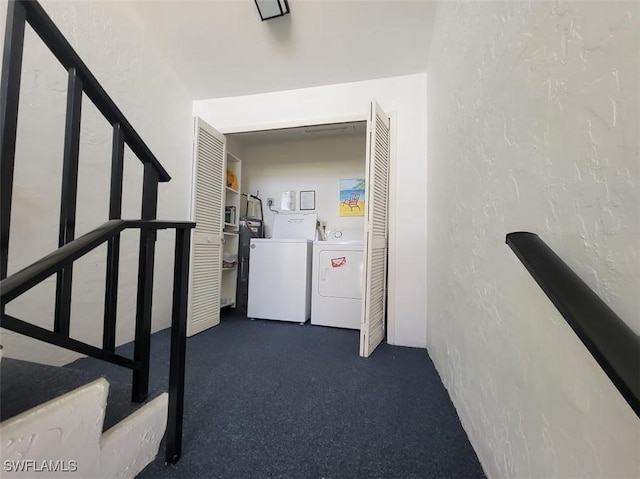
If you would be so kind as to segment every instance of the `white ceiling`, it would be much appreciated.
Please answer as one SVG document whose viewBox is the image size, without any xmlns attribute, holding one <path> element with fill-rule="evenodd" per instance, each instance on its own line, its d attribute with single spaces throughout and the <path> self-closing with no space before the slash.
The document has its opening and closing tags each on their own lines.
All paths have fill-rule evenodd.
<svg viewBox="0 0 640 479">
<path fill-rule="evenodd" d="M 186 86 L 195 99 L 217 98 L 371 79 L 422 72 L 426 71 L 428 49 L 436 6 L 432 0 L 289 0 L 291 14 L 262 22 L 253 0 L 210 0 L 136 1 L 127 4 L 133 14 L 184 80 Z"/>
</svg>

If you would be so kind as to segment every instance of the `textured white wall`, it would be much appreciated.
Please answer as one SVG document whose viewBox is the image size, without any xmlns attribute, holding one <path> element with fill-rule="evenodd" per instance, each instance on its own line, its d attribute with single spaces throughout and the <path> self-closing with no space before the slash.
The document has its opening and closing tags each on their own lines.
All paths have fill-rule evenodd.
<svg viewBox="0 0 640 479">
<path fill-rule="evenodd" d="M 640 329 L 639 207 L 640 9 L 638 2 L 444 2 L 439 8 L 430 56 L 428 86 L 428 348 L 489 477 L 627 478 L 640 476 L 640 422 L 504 241 L 507 232 L 526 230 L 539 234 L 637 333 Z"/>
<path fill-rule="evenodd" d="M 280 209 L 280 196 L 283 191 L 292 190 L 296 191 L 296 210 L 300 211 L 300 190 L 314 190 L 318 219 L 327 221 L 327 230 L 342 229 L 364 230 L 364 217 L 339 217 L 339 179 L 364 178 L 366 138 L 364 134 L 328 138 L 285 141 L 245 146 L 242 167 L 242 190 L 255 195 L 258 189 L 263 203 L 267 236 L 271 235 L 275 213 L 271 212 L 266 205 L 266 198 L 275 198 L 275 209 Z"/>
<path fill-rule="evenodd" d="M 426 185 L 426 74 L 416 74 L 374 80 L 252 95 L 198 101 L 194 102 L 194 115 L 199 116 L 223 133 L 257 130 L 328 123 L 344 120 L 366 120 L 371 100 L 377 100 L 386 113 L 393 116 L 392 133 L 389 210 L 389 284 L 388 313 L 389 319 L 388 340 L 393 344 L 417 347 L 426 347 L 426 296 L 423 291 L 426 280 Z"/>
<path fill-rule="evenodd" d="M 124 2 L 47 2 L 43 7 L 173 178 L 170 183 L 161 183 L 159 189 L 158 219 L 186 219 L 188 214 L 191 168 L 192 115 L 190 98 L 183 87 L 181 78 L 171 69 L 155 46 L 149 41 L 143 25 Z M 27 27 L 21 90 L 9 262 L 9 273 L 18 270 L 57 248 L 64 122 L 67 81 L 65 71 L 31 29 Z M 76 237 L 87 232 L 108 219 L 111 142 L 111 128 L 86 97 L 83 102 Z M 74 271 L 71 329 L 72 337 L 95 344 L 101 344 L 106 248 L 101 247 L 77 262 Z M 136 293 L 138 234 L 125 232 L 122 242 L 117 341 L 121 343 L 132 340 Z M 170 311 L 174 234 L 160 231 L 157 246 L 154 307 L 154 331 L 170 325 Z M 25 320 L 46 327 L 52 327 L 55 298 L 55 279 L 51 278 L 8 305 L 7 312 Z M 76 355 L 5 332 L 2 339 L 6 355 L 56 364 L 70 361 Z M 127 148 L 125 152 L 123 218 L 140 218 L 142 165 Z M 6 2 L 1 5 L 2 23 L 0 34 L 4 37 Z"/>
</svg>

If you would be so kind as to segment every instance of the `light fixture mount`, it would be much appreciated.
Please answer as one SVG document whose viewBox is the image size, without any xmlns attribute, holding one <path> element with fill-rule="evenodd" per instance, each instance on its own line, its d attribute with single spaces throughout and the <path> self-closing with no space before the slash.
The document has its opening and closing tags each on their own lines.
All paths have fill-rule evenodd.
<svg viewBox="0 0 640 479">
<path fill-rule="evenodd" d="M 262 21 L 283 16 L 290 13 L 288 2 L 287 0 L 254 0 L 259 12 Z"/>
</svg>

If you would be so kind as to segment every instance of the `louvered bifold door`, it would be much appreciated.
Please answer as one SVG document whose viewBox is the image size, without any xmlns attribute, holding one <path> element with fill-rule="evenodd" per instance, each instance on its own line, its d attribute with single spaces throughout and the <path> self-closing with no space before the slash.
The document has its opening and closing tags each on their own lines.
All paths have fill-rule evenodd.
<svg viewBox="0 0 640 479">
<path fill-rule="evenodd" d="M 222 245 L 225 157 L 225 137 L 203 121 L 197 117 L 195 125 L 193 199 L 192 217 L 196 224 L 193 238 L 189 308 L 187 336 L 191 336 L 218 324 L 220 320 L 220 298 L 222 255 Z"/>
<path fill-rule="evenodd" d="M 367 132 L 366 166 L 367 196 L 365 226 L 364 260 L 365 290 L 363 296 L 360 343 L 360 356 L 368 357 L 385 337 L 386 306 L 388 215 L 388 196 L 390 145 L 390 125 L 388 117 L 376 102 L 372 102 Z"/>
</svg>

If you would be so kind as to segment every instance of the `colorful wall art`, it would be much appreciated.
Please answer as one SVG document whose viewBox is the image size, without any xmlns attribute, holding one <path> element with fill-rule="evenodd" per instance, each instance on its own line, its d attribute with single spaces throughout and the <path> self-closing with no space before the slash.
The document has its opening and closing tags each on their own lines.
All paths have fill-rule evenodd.
<svg viewBox="0 0 640 479">
<path fill-rule="evenodd" d="M 365 179 L 340 179 L 340 194 L 339 198 L 340 202 L 339 208 L 341 217 L 358 216 L 364 216 L 365 206 Z"/>
</svg>

